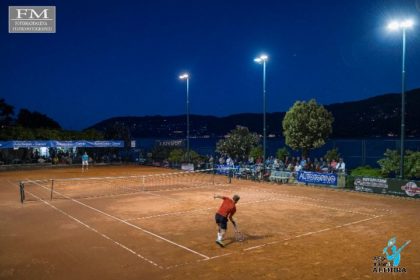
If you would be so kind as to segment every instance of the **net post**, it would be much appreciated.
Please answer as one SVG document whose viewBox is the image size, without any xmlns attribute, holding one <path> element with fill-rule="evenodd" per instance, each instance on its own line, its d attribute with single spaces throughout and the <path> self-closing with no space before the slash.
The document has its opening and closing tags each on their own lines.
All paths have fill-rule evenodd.
<svg viewBox="0 0 420 280">
<path fill-rule="evenodd" d="M 51 187 L 50 200 L 54 199 L 53 198 L 54 186 L 54 179 L 51 179 Z"/>
<path fill-rule="evenodd" d="M 20 193 L 20 197 L 21 203 L 22 205 L 25 199 L 24 184 L 22 181 L 20 181 L 19 185 Z"/>
</svg>

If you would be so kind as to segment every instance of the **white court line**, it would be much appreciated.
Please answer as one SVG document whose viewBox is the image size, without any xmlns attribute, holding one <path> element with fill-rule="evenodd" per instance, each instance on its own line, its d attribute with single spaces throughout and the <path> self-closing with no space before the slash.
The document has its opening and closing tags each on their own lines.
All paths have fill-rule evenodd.
<svg viewBox="0 0 420 280">
<path fill-rule="evenodd" d="M 141 220 L 146 219 L 162 217 L 166 216 L 179 215 L 191 213 L 206 211 L 212 210 L 216 210 L 218 208 L 216 207 L 209 207 L 207 208 L 203 208 L 191 210 L 181 211 L 165 213 L 142 217 L 125 219 L 125 221 Z M 248 204 L 259 203 L 263 202 L 272 201 L 276 199 L 267 199 L 265 200 L 260 200 L 256 201 L 246 202 L 241 203 L 241 205 Z"/>
<path fill-rule="evenodd" d="M 240 186 L 240 188 L 241 188 L 258 192 L 263 193 L 272 194 L 272 195 L 289 197 L 294 198 L 299 198 L 306 199 L 323 202 L 331 202 L 331 201 L 313 198 L 309 197 L 292 195 L 281 193 L 262 190 L 246 187 Z M 308 203 L 296 201 L 293 201 L 279 198 L 277 199 L 272 199 L 275 200 L 279 200 L 288 201 L 299 204 L 306 205 L 310 205 L 316 207 L 330 209 L 349 213 L 353 213 L 358 214 L 370 216 L 376 216 L 373 214 L 369 214 L 367 213 L 350 210 L 346 210 L 341 208 L 331 207 Z M 380 210 L 392 212 L 390 210 L 382 209 L 378 209 Z M 347 204 L 346 205 L 354 206 L 358 206 L 354 204 Z M 369 207 L 369 210 L 378 210 L 374 208 L 370 209 Z"/>
<path fill-rule="evenodd" d="M 369 218 L 364 219 L 340 225 L 337 225 L 337 226 L 309 232 L 301 234 L 281 240 L 271 241 L 273 242 L 265 243 L 260 245 L 249 247 L 245 249 L 242 250 L 244 251 L 248 251 L 263 247 L 268 245 L 280 243 L 279 242 L 287 241 L 295 239 L 306 236 L 308 236 L 323 232 L 329 231 L 335 229 L 341 228 L 360 223 L 379 218 L 383 216 L 384 215 L 379 215 L 381 216 L 376 216 Z"/>
<path fill-rule="evenodd" d="M 271 244 L 275 244 L 283 241 L 290 240 L 301 237 L 323 232 L 328 231 L 335 228 L 340 228 L 346 226 L 363 222 L 374 219 L 381 216 L 375 216 L 371 214 L 356 212 L 358 211 L 347 211 L 343 209 L 338 208 L 328 207 L 308 203 L 296 202 L 296 203 L 308 205 L 323 208 L 332 209 L 339 211 L 371 216 L 373 217 L 349 223 L 341 225 L 331 228 L 327 228 L 312 232 L 305 233 L 297 236 L 275 241 L 244 249 L 242 251 L 247 251 L 266 246 Z M 205 209 L 199 209 L 188 211 L 168 213 L 153 216 L 137 218 L 135 219 L 145 219 L 151 217 L 173 215 L 191 212 L 195 212 L 209 210 L 214 208 L 209 208 Z M 227 255 L 231 255 L 233 253 L 229 253 L 206 258 L 202 260 L 195 261 L 166 267 L 166 269 L 174 268 L 182 265 L 194 263 L 202 261 L 206 261 L 217 258 L 223 257 Z M 325 201 L 327 200 L 316 199 L 308 197 L 302 196 L 287 195 L 279 193 L 273 192 L 263 191 L 259 192 L 274 194 L 277 196 L 284 196 L 292 198 L 304 198 L 313 200 L 318 201 Z M 247 204 L 263 202 L 268 201 L 275 201 L 277 200 L 293 202 L 290 199 L 273 198 L 267 199 L 250 202 L 244 202 L 241 204 Z M 241 187 L 251 190 L 258 191 L 260 190 L 256 190 L 251 188 Z M 153 192 L 159 192 L 163 190 L 157 190 Z M 173 189 L 169 189 L 168 191 L 175 190 Z M 184 189 L 190 189 L 189 187 Z M 94 209 L 95 211 L 98 209 Z"/>
<path fill-rule="evenodd" d="M 246 202 L 242 202 L 241 205 L 261 203 L 263 202 L 278 201 L 284 201 L 310 206 L 321 208 L 329 209 L 344 212 L 354 214 L 358 214 L 370 216 L 375 216 L 372 214 L 362 213 L 360 212 L 331 207 L 308 203 L 298 202 L 286 199 L 278 198 L 270 198 L 266 199 L 263 199 L 254 201 Z M 216 210 L 216 208 L 214 207 L 210 207 L 208 208 L 204 208 L 191 210 L 172 212 L 153 215 L 134 218 L 125 219 L 125 221 L 143 220 L 146 219 L 156 218 L 168 216 L 179 215 L 191 213 L 202 212 L 212 210 Z"/>
<path fill-rule="evenodd" d="M 192 264 L 195 264 L 200 262 L 212 260 L 218 258 L 219 258 L 234 254 L 231 251 L 230 253 L 226 253 L 224 254 L 218 255 L 211 257 L 208 259 L 204 259 L 193 261 L 182 263 L 177 264 L 169 266 L 166 267 L 167 270 L 175 268 Z"/>
<path fill-rule="evenodd" d="M 105 234 L 100 232 L 94 228 L 76 218 L 64 211 L 60 209 L 30 192 L 25 190 L 25 193 L 27 193 L 49 206 L 55 210 L 66 216 L 87 228 L 92 231 L 98 234 L 104 238 L 112 242 L 118 246 L 124 249 L 140 258 L 145 261 L 161 269 L 163 269 L 163 267 L 155 262 L 145 257 L 124 245 L 119 242 L 114 240 Z"/>
<path fill-rule="evenodd" d="M 263 193 L 273 194 L 279 196 L 284 196 L 288 197 L 299 198 L 317 201 L 322 202 L 331 202 L 331 200 L 322 199 L 305 196 L 292 195 L 288 193 L 280 192 L 275 192 L 268 190 L 264 190 L 243 186 L 238 186 L 241 188 L 250 190 Z M 392 212 L 393 211 L 389 209 L 379 208 L 368 208 L 369 210 L 380 211 Z M 345 205 L 350 206 L 354 206 L 358 207 L 359 205 L 348 203 L 346 203 L 341 205 Z M 342 190 L 330 189 L 325 189 L 325 188 L 321 190 L 334 191 L 338 192 Z M 309 186 L 303 186 L 306 187 L 311 187 Z"/>
<path fill-rule="evenodd" d="M 109 217 L 120 222 L 137 229 L 142 231 L 148 234 L 174 245 L 192 253 L 200 256 L 204 258 L 205 259 L 209 259 L 210 257 L 198 252 L 191 249 L 175 242 L 165 238 L 152 232 L 135 225 L 121 219 L 117 217 L 104 212 L 77 200 L 60 193 L 56 191 L 52 191 L 72 201 L 90 209 L 97 212 Z M 41 185 L 36 182 L 33 183 L 37 184 L 42 187 L 45 188 L 45 187 Z"/>
</svg>

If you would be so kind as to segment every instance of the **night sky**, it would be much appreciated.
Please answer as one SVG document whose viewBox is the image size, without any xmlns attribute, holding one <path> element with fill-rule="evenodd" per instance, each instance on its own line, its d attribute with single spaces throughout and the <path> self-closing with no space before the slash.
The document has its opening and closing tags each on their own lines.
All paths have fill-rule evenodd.
<svg viewBox="0 0 420 280">
<path fill-rule="evenodd" d="M 185 114 L 186 84 L 177 78 L 184 71 L 190 72 L 190 112 L 194 114 L 223 116 L 244 112 L 262 112 L 262 67 L 252 60 L 262 52 L 270 56 L 267 65 L 267 112 L 287 111 L 295 101 L 313 98 L 323 104 L 357 100 L 401 90 L 402 32 L 391 33 L 385 28 L 390 19 L 406 16 L 416 19 L 414 29 L 407 31 L 407 89 L 420 88 L 420 0 L 321 0 L 293 1 L 165 0 L 101 1 L 97 0 L 33 1 L 20 1 L 0 0 L 0 97 L 15 107 L 15 115 L 22 108 L 43 113 L 59 122 L 63 128 L 79 130 L 114 116 L 174 115 Z M 57 34 L 8 34 L 8 5 L 56 5 Z"/>
</svg>

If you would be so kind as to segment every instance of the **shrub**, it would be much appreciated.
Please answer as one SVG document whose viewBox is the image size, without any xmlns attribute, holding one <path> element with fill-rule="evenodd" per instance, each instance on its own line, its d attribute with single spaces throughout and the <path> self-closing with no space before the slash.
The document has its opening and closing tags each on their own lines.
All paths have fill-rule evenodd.
<svg viewBox="0 0 420 280">
<path fill-rule="evenodd" d="M 352 170 L 350 175 L 353 176 L 359 176 L 376 177 L 381 177 L 381 169 L 375 168 L 370 167 L 372 166 L 367 165 L 365 166 L 360 166 Z"/>
</svg>

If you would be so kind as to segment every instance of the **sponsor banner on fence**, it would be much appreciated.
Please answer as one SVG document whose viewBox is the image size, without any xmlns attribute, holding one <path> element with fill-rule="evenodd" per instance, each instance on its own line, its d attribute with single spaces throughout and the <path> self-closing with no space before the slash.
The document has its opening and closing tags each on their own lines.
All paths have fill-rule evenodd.
<svg viewBox="0 0 420 280">
<path fill-rule="evenodd" d="M 299 171 L 297 177 L 298 182 L 306 183 L 311 184 L 319 184 L 326 185 L 337 186 L 337 182 L 338 178 L 337 174 L 329 173 L 323 173 L 304 171 Z"/>
<path fill-rule="evenodd" d="M 240 167 L 239 166 L 225 165 L 215 165 L 216 173 L 217 174 L 227 175 L 231 175 L 235 173 L 236 172 L 238 172 Z"/>
<path fill-rule="evenodd" d="M 43 147 L 52 148 L 74 148 L 74 147 L 78 148 L 82 147 L 87 148 L 95 148 L 99 147 L 106 148 L 124 148 L 124 141 L 113 140 L 95 141 L 77 140 L 79 141 L 59 141 L 51 140 L 49 141 L 0 141 L 0 149 L 7 149 L 30 148 L 39 148 Z"/>
<path fill-rule="evenodd" d="M 356 191 L 368 192 L 375 193 L 387 193 L 388 188 L 388 184 L 387 179 L 380 178 L 362 177 L 356 177 L 354 181 L 354 187 Z"/>
<path fill-rule="evenodd" d="M 401 196 L 409 197 L 420 198 L 420 181 L 414 181 L 395 179 L 374 178 L 366 177 L 356 177 L 354 181 L 354 187 L 356 191 L 387 194 Z"/>
</svg>

